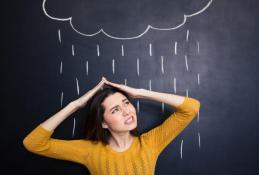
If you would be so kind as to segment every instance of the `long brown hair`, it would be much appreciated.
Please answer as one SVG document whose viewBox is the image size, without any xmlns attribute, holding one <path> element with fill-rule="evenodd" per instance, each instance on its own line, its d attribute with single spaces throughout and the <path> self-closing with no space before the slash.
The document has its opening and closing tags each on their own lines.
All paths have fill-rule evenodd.
<svg viewBox="0 0 259 175">
<path fill-rule="evenodd" d="M 111 86 L 105 85 L 102 90 L 100 90 L 91 98 L 89 100 L 86 106 L 87 112 L 87 114 L 85 126 L 85 139 L 88 140 L 97 141 L 95 142 L 101 141 L 104 145 L 108 144 L 108 141 L 111 135 L 110 131 L 106 128 L 102 128 L 102 123 L 104 119 L 103 115 L 105 110 L 103 106 L 102 107 L 102 102 L 109 96 L 117 92 L 123 94 L 132 104 L 132 100 L 127 93 L 117 88 Z M 136 126 L 136 128 L 135 129 L 130 131 L 130 134 L 134 136 L 139 136 L 139 133 Z"/>
</svg>

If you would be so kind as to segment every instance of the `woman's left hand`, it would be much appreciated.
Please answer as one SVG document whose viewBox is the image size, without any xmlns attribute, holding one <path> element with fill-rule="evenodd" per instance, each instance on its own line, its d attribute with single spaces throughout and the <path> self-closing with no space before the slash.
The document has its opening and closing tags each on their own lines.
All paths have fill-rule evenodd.
<svg viewBox="0 0 259 175">
<path fill-rule="evenodd" d="M 141 90 L 143 89 L 138 89 L 134 88 L 121 84 L 113 83 L 109 81 L 105 78 L 103 77 L 105 85 L 106 84 L 112 86 L 121 90 L 125 92 L 131 96 L 131 97 L 136 98 L 141 98 Z"/>
</svg>

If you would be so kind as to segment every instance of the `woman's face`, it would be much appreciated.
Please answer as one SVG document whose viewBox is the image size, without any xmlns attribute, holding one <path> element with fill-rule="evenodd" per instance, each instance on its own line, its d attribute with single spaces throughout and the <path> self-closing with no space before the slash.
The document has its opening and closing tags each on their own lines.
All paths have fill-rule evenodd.
<svg viewBox="0 0 259 175">
<path fill-rule="evenodd" d="M 135 108 L 126 97 L 122 94 L 118 92 L 116 92 L 105 99 L 102 104 L 105 110 L 104 113 L 104 120 L 102 124 L 103 128 L 107 128 L 111 132 L 123 132 L 132 130 L 136 128 L 137 126 L 137 119 L 136 112 Z"/>
</svg>

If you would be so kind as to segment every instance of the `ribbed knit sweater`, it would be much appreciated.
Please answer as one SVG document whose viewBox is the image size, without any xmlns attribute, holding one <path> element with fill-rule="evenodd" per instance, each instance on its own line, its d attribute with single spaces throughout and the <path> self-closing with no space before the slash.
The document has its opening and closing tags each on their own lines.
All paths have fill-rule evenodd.
<svg viewBox="0 0 259 175">
<path fill-rule="evenodd" d="M 200 107 L 200 102 L 194 98 L 186 97 L 183 103 L 174 108 L 177 110 L 169 116 L 163 123 L 152 129 L 147 132 L 143 133 L 138 137 L 134 137 L 132 144 L 128 149 L 122 152 L 115 151 L 108 145 L 104 145 L 99 141 L 96 145 L 93 141 L 81 139 L 77 140 L 64 140 L 51 138 L 53 131 L 47 130 L 40 125 L 39 125 L 24 138 L 23 142 L 24 146 L 30 151 L 36 154 L 58 159 L 71 161 L 82 164 L 89 170 L 92 175 L 154 175 L 156 162 L 158 157 L 163 150 L 192 120 L 196 115 Z"/>
</svg>

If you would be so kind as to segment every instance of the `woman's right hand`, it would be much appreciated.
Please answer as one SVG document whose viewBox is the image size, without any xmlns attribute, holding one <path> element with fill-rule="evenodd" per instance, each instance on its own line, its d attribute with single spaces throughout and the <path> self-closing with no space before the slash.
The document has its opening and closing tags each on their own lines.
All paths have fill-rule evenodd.
<svg viewBox="0 0 259 175">
<path fill-rule="evenodd" d="M 103 76 L 102 79 L 97 85 L 82 96 L 73 102 L 76 106 L 77 108 L 81 108 L 85 106 L 86 105 L 88 100 L 100 89 L 101 89 L 101 88 L 105 83 L 105 79 Z"/>
</svg>

